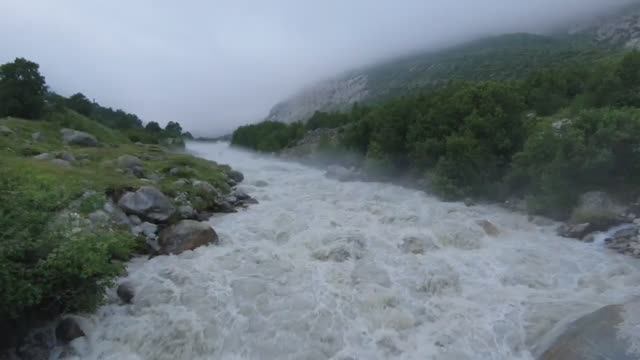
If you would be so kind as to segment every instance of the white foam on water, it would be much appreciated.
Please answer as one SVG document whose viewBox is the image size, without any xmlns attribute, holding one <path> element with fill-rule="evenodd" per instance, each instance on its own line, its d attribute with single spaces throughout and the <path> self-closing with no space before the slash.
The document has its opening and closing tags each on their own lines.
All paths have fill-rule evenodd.
<svg viewBox="0 0 640 360">
<path fill-rule="evenodd" d="M 525 217 L 494 206 L 465 207 L 462 203 L 446 203 L 423 193 L 388 184 L 338 181 L 325 178 L 320 170 L 228 148 L 226 144 L 189 143 L 188 148 L 206 158 L 231 165 L 245 174 L 244 189 L 261 202 L 237 214 L 216 216 L 210 221 L 221 238 L 221 245 L 204 247 L 176 256 L 160 256 L 147 261 L 132 261 L 127 278 L 136 288 L 133 305 L 121 305 L 114 299 L 87 319 L 88 342 L 78 349 L 83 359 L 439 359 L 534 359 L 542 337 L 558 323 L 611 303 L 620 303 L 640 293 L 640 262 L 609 251 L 600 246 L 556 237 L 553 226 L 543 227 L 532 224 Z M 489 220 L 501 230 L 498 237 L 487 236 L 476 220 Z M 408 238 L 427 244 L 420 253 L 403 250 L 402 242 Z M 269 184 L 251 185 L 260 180 Z"/>
</svg>

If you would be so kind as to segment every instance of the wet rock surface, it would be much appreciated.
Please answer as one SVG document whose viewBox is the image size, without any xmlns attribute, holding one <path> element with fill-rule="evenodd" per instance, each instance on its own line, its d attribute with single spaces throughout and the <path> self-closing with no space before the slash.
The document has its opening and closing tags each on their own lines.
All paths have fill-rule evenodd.
<svg viewBox="0 0 640 360">
<path fill-rule="evenodd" d="M 640 349 L 638 342 L 640 334 L 640 301 L 636 300 L 622 305 L 608 305 L 573 322 L 539 359 L 544 360 L 635 360 L 640 359 Z"/>
<path fill-rule="evenodd" d="M 85 336 L 85 334 L 78 324 L 76 320 L 72 318 L 68 317 L 61 320 L 56 327 L 55 332 L 56 337 L 60 342 L 65 344 L 79 337 Z"/>
<path fill-rule="evenodd" d="M 132 284 L 128 282 L 124 282 L 119 285 L 118 286 L 116 291 L 118 296 L 122 302 L 126 304 L 130 304 L 135 295 L 135 291 Z"/>
<path fill-rule="evenodd" d="M 158 243 L 160 247 L 160 252 L 164 254 L 179 254 L 188 250 L 193 250 L 200 246 L 218 242 L 218 237 L 216 233 L 208 223 L 191 220 L 183 220 L 161 232 L 158 239 Z"/>
<path fill-rule="evenodd" d="M 631 225 L 628 227 L 617 231 L 604 240 L 607 247 L 620 253 L 638 258 L 640 259 L 640 228 L 636 225 Z"/>
</svg>

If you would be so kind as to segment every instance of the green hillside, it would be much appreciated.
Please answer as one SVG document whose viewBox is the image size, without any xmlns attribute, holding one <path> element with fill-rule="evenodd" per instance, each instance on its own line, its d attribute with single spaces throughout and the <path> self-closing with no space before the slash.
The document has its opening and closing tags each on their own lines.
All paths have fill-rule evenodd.
<svg viewBox="0 0 640 360">
<path fill-rule="evenodd" d="M 418 54 L 368 68 L 357 73 L 367 75 L 369 96 L 367 100 L 372 101 L 408 93 L 416 89 L 424 88 L 457 80 L 465 80 L 472 81 L 522 79 L 533 71 L 543 67 L 594 60 L 601 58 L 609 52 L 604 49 L 596 46 L 586 38 L 578 37 L 555 37 L 527 34 L 510 34 L 475 41 L 442 51 Z"/>
</svg>

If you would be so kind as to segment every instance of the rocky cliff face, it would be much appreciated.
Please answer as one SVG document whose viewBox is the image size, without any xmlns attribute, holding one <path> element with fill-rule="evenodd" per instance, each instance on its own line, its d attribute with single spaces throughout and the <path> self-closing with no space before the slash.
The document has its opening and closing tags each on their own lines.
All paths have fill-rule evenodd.
<svg viewBox="0 0 640 360">
<path fill-rule="evenodd" d="M 617 46 L 632 49 L 640 49 L 640 6 L 637 5 L 625 8 L 623 12 L 597 18 L 589 22 L 576 26 L 569 31 L 570 34 L 585 34 L 591 36 L 597 43 L 609 46 Z"/>
<path fill-rule="evenodd" d="M 341 79 L 334 79 L 319 83 L 305 90 L 291 98 L 276 105 L 272 109 L 266 120 L 286 122 L 293 122 L 307 119 L 317 110 L 329 111 L 336 110 L 342 110 L 352 104 L 366 99 L 368 93 L 367 88 L 367 76 L 364 74 L 360 74 Z"/>
</svg>

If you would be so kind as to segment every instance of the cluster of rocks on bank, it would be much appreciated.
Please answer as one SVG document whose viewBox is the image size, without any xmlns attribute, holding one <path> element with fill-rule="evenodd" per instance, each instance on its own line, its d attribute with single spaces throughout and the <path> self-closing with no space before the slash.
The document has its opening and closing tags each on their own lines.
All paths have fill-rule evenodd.
<svg viewBox="0 0 640 360">
<path fill-rule="evenodd" d="M 560 226 L 557 231 L 560 236 L 578 239 L 585 242 L 593 242 L 597 233 L 610 231 L 605 236 L 605 245 L 609 248 L 623 254 L 640 258 L 640 201 L 627 206 L 623 206 L 616 202 L 604 192 L 594 191 L 582 195 L 568 222 Z M 615 232 L 610 229 L 617 229 Z"/>
<path fill-rule="evenodd" d="M 118 189 L 104 193 L 88 190 L 78 199 L 52 219 L 49 226 L 57 231 L 67 231 L 69 235 L 100 230 L 125 230 L 140 238 L 147 246 L 147 253 L 153 256 L 174 255 L 206 245 L 219 243 L 218 234 L 207 221 L 215 213 L 231 213 L 258 202 L 238 186 L 244 179 L 243 174 L 226 166 L 215 166 L 210 170 L 222 173 L 224 183 L 209 183 L 187 164 L 155 171 L 147 160 L 163 160 L 167 158 L 165 152 L 158 152 L 158 158 L 147 158 L 155 155 L 147 151 L 139 157 L 131 154 L 125 154 L 113 159 L 105 160 L 100 164 L 124 175 L 134 178 L 131 183 L 142 184 Z M 61 129 L 60 134 L 62 144 L 67 145 L 64 149 L 42 153 L 30 154 L 34 160 L 48 162 L 66 170 L 86 165 L 92 160 L 77 149 L 104 146 L 92 134 L 72 129 Z M 80 325 L 73 316 L 68 316 L 53 324 L 50 333 L 56 342 L 64 344 L 85 335 Z M 135 298 L 135 285 L 124 281 L 118 286 L 116 292 L 122 303 L 132 303 Z M 3 125 L 0 130 L 1 136 L 12 136 L 16 132 Z M 43 135 L 37 131 L 30 136 L 34 144 L 43 140 Z M 88 202 L 92 209 L 86 212 L 79 211 Z"/>
</svg>

